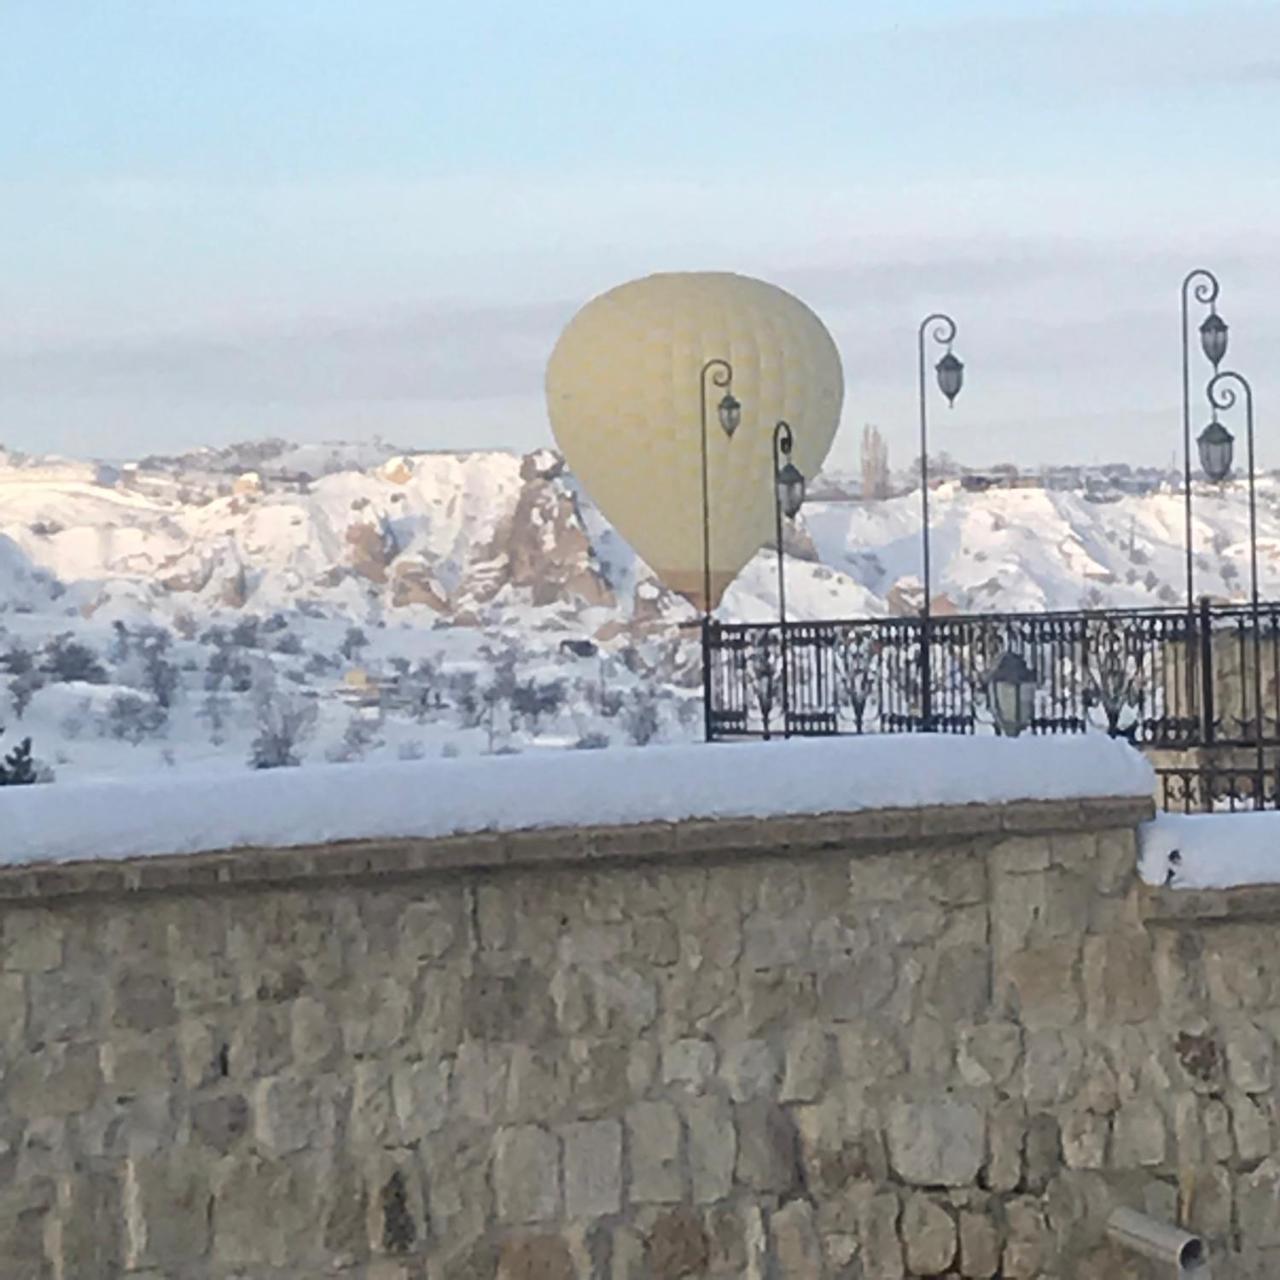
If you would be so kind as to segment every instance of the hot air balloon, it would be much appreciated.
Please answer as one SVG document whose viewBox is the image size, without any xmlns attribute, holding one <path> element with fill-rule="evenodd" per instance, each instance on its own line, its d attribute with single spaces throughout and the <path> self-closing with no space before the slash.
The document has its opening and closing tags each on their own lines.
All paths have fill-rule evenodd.
<svg viewBox="0 0 1280 1280">
<path fill-rule="evenodd" d="M 773 536 L 774 504 L 772 432 L 780 418 L 792 424 L 795 436 L 793 460 L 807 477 L 817 475 L 838 426 L 843 394 L 842 368 L 834 342 L 818 317 L 797 298 L 766 282 L 730 273 L 659 273 L 618 286 L 587 303 L 570 321 L 555 346 L 546 370 L 547 407 L 556 441 L 589 496 L 663 583 L 702 610 L 712 610 L 745 564 Z M 741 420 L 731 437 L 718 425 L 716 408 L 725 391 L 716 365 L 707 380 L 708 428 L 709 599 L 704 592 L 701 390 L 704 367 L 711 361 L 726 360 L 732 368 L 731 393 L 741 405 Z"/>
</svg>

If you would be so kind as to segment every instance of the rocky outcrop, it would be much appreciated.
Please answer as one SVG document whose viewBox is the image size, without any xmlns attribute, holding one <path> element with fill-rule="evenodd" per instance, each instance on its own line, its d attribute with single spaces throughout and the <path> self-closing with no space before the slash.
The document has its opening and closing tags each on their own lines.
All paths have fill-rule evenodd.
<svg viewBox="0 0 1280 1280">
<path fill-rule="evenodd" d="M 480 602 L 491 598 L 506 585 L 528 591 L 535 608 L 570 601 L 592 606 L 615 607 L 617 602 L 611 586 L 600 572 L 572 493 L 559 480 L 565 467 L 562 459 L 546 450 L 525 456 L 521 468 L 522 489 L 510 516 L 499 522 L 492 541 L 481 549 L 478 559 L 495 569 L 475 594 Z"/>
<path fill-rule="evenodd" d="M 250 594 L 248 577 L 243 564 L 238 564 L 221 579 L 218 589 L 218 599 L 225 606 L 232 609 L 242 609 L 247 602 Z"/>
<path fill-rule="evenodd" d="M 794 559 L 817 563 L 821 558 L 812 536 L 802 522 L 788 522 L 783 523 L 783 545 L 787 556 Z M 765 546 L 776 549 L 776 537 L 770 537 Z"/>
<path fill-rule="evenodd" d="M 673 608 L 687 612 L 689 606 L 673 593 L 668 591 L 654 579 L 644 578 L 636 584 L 632 604 L 631 627 L 642 630 L 656 626 L 665 627 L 669 625 Z"/>
<path fill-rule="evenodd" d="M 889 589 L 886 595 L 886 602 L 890 616 L 918 616 L 922 610 L 924 594 L 922 581 L 912 574 L 897 580 Z M 934 591 L 930 596 L 931 611 L 934 617 L 952 616 L 959 612 L 956 604 L 946 593 Z"/>
<path fill-rule="evenodd" d="M 212 567 L 209 563 L 200 562 L 194 565 L 171 571 L 162 570 L 162 575 L 159 579 L 159 586 L 167 591 L 177 593 L 202 591 L 207 584 L 211 575 Z M 189 564 L 189 557 L 183 559 Z"/>
<path fill-rule="evenodd" d="M 362 577 L 376 584 L 386 584 L 388 577 L 388 570 L 398 551 L 395 538 L 386 520 L 368 520 L 351 523 L 345 531 L 349 562 L 353 570 Z"/>
<path fill-rule="evenodd" d="M 174 593 L 202 594 L 227 608 L 238 609 L 245 607 L 251 593 L 249 573 L 233 540 L 225 539 L 220 545 L 204 550 L 193 548 L 180 556 L 172 557 L 161 565 L 158 583 L 163 590 Z"/>
<path fill-rule="evenodd" d="M 559 454 L 541 449 L 519 457 L 507 454 L 397 456 L 326 477 L 305 493 L 250 455 L 238 458 L 236 479 L 224 475 L 224 497 L 192 502 L 190 473 L 147 472 L 156 490 L 130 486 L 122 497 L 104 500 L 95 539 L 82 537 L 92 521 L 81 515 L 58 538 L 93 548 L 82 596 L 91 592 L 106 608 L 128 591 L 135 599 L 189 593 L 209 610 L 253 608 L 287 610 L 293 602 L 342 613 L 356 600 L 378 601 L 390 609 L 425 605 L 456 626 L 489 625 L 515 611 L 539 611 L 521 622 L 531 630 L 579 626 L 584 608 L 614 615 L 622 630 L 666 628 L 684 606 L 657 585 L 619 599 L 608 569 L 596 552 L 575 483 Z M 0 592 L 22 581 L 21 573 L 6 574 L 0 549 Z"/>
<path fill-rule="evenodd" d="M 390 580 L 391 602 L 393 606 L 426 605 L 444 614 L 449 608 L 447 594 L 427 564 L 420 559 L 401 557 L 392 566 Z"/>
</svg>

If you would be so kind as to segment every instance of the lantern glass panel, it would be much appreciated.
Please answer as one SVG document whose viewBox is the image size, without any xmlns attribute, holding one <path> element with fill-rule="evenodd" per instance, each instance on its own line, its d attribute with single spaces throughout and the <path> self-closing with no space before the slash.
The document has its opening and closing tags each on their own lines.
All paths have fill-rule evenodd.
<svg viewBox="0 0 1280 1280">
<path fill-rule="evenodd" d="M 778 502 L 784 514 L 789 518 L 794 518 L 804 503 L 806 483 L 804 476 L 793 463 L 788 462 L 777 472 L 776 485 Z"/>
<path fill-rule="evenodd" d="M 1034 674 L 1021 655 L 1006 650 L 993 669 L 989 681 L 990 704 L 997 728 L 1003 736 L 1016 737 L 1028 727 L 1033 716 L 1036 685 Z"/>
<path fill-rule="evenodd" d="M 1220 423 L 1215 421 L 1208 425 L 1197 439 L 1198 450 L 1202 468 L 1207 478 L 1217 484 L 1229 477 L 1232 467 L 1234 439 L 1230 432 Z"/>
<path fill-rule="evenodd" d="M 935 367 L 939 386 L 945 397 L 952 403 L 962 388 L 964 365 L 953 353 L 947 352 Z"/>
<path fill-rule="evenodd" d="M 1205 355 L 1216 369 L 1224 358 L 1227 350 L 1229 328 L 1215 311 L 1205 319 L 1200 328 L 1201 345 Z"/>
</svg>

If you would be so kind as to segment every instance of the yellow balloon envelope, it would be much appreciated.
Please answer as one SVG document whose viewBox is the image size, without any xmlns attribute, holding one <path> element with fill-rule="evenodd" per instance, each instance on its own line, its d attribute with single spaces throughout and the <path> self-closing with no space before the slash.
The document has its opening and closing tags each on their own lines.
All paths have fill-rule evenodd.
<svg viewBox="0 0 1280 1280">
<path fill-rule="evenodd" d="M 563 330 L 545 372 L 548 410 L 556 440 L 587 493 L 662 582 L 700 608 L 714 608 L 733 578 L 774 533 L 773 430 L 778 419 L 789 421 L 796 437 L 792 459 L 809 480 L 818 473 L 836 433 L 843 396 L 842 370 L 836 346 L 819 318 L 797 298 L 768 283 L 731 273 L 673 273 L 655 275 L 621 285 L 587 303 Z M 706 376 L 710 599 L 704 602 L 701 424 L 701 373 L 709 360 L 728 360 L 732 370 L 731 394 L 741 403 L 741 422 L 731 437 L 722 430 L 716 408 L 726 389 Z"/>
</svg>

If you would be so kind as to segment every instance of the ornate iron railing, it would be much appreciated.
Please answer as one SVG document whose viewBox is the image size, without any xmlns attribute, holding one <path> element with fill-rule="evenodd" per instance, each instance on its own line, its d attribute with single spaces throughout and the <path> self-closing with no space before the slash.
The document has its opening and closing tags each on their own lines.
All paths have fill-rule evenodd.
<svg viewBox="0 0 1280 1280">
<path fill-rule="evenodd" d="M 707 623 L 702 631 L 708 738 L 919 732 L 969 734 L 995 731 L 987 694 L 987 675 L 1004 650 L 1019 652 L 1035 674 L 1034 710 L 1027 730 L 1034 735 L 1102 731 L 1157 750 L 1255 744 L 1260 718 L 1263 743 L 1280 744 L 1280 601 L 1260 607 L 1263 704 L 1260 717 L 1254 704 L 1252 612 L 1248 605 L 1210 605 L 1206 600 L 1196 610 L 1158 609 L 956 616 L 762 624 Z"/>
<path fill-rule="evenodd" d="M 1159 806 L 1166 811 L 1183 813 L 1228 812 L 1280 808 L 1280 772 L 1275 764 L 1265 765 L 1260 769 L 1255 765 L 1244 766 L 1195 765 L 1156 768 Z"/>
</svg>

